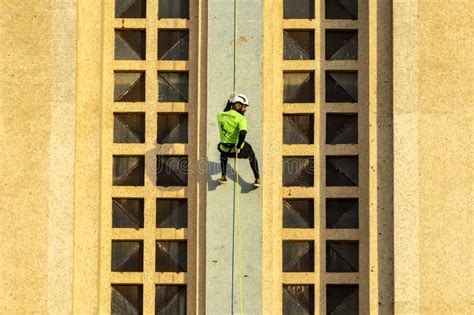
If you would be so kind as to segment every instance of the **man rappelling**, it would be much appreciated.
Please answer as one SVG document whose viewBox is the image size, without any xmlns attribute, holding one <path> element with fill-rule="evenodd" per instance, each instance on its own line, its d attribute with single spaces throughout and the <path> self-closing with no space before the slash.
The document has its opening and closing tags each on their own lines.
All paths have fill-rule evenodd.
<svg viewBox="0 0 474 315">
<path fill-rule="evenodd" d="M 261 185 L 257 159 L 251 145 L 247 142 L 245 140 L 247 132 L 247 121 L 244 115 L 249 105 L 248 98 L 243 94 L 232 93 L 229 98 L 225 110 L 219 113 L 218 114 L 218 121 L 220 140 L 218 147 L 220 154 L 222 176 L 218 181 L 223 184 L 227 183 L 227 178 L 226 174 L 228 158 L 235 158 L 236 156 L 241 159 L 248 159 L 255 178 L 254 187 L 260 187 Z"/>
</svg>

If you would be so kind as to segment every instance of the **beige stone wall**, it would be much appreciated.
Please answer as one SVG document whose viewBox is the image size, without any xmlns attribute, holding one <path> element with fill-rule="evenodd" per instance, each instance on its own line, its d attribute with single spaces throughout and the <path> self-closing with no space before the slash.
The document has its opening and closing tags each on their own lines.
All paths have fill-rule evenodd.
<svg viewBox="0 0 474 315">
<path fill-rule="evenodd" d="M 57 314 L 71 313 L 72 299 L 72 276 L 74 153 L 75 107 L 76 1 L 17 1 L 2 1 L 0 8 L 0 106 L 1 110 L 0 121 L 2 174 L 3 179 L 0 190 L 1 207 L 0 212 L 0 266 L 0 314 L 52 313 Z"/>
<path fill-rule="evenodd" d="M 0 250 L 1 254 L 0 283 L 0 314 L 50 313 L 65 314 L 72 312 L 74 283 L 74 310 L 78 315 L 97 311 L 97 281 L 98 227 L 97 222 L 98 206 L 99 117 L 100 93 L 98 81 L 100 77 L 100 46 L 101 14 L 99 1 L 81 0 L 77 9 L 74 0 L 56 0 L 27 1 L 13 0 L 0 5 L 0 109 L 1 158 L 4 181 L 0 185 Z M 473 2 L 469 0 L 394 0 L 394 181 L 395 311 L 399 314 L 472 314 L 473 297 L 472 216 L 472 102 L 472 57 Z M 81 25 L 76 39 L 76 13 Z M 76 59 L 76 43 L 85 49 L 80 50 Z M 73 213 L 76 239 L 73 243 Z M 75 263 L 73 267 L 73 244 Z"/>
<path fill-rule="evenodd" d="M 474 23 L 472 18 L 473 2 L 469 0 L 452 1 L 442 0 L 419 1 L 395 0 L 394 5 L 394 87 L 395 229 L 395 309 L 397 314 L 473 314 L 473 275 L 472 198 L 473 166 L 472 144 L 473 98 L 472 94 L 473 66 L 471 59 L 473 55 L 472 35 Z"/>
</svg>

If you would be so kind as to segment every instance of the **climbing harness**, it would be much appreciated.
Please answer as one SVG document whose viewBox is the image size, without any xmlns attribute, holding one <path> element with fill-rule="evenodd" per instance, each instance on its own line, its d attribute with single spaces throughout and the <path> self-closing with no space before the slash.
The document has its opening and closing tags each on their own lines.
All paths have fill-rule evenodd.
<svg viewBox="0 0 474 315">
<path fill-rule="evenodd" d="M 236 149 L 234 163 L 235 174 L 236 178 L 234 182 L 233 193 L 233 218 L 232 225 L 233 223 L 232 232 L 232 278 L 231 301 L 231 314 L 234 315 L 234 285 L 235 273 L 234 268 L 235 246 L 235 226 L 237 225 L 238 266 L 239 294 L 240 314 L 244 314 L 243 307 L 243 300 L 242 267 L 241 250 L 240 227 L 240 194 L 237 190 L 239 183 L 238 160 L 238 152 Z M 233 45 L 233 91 L 236 91 L 236 52 L 237 30 L 237 0 L 234 0 L 234 22 Z M 236 215 L 237 217 L 237 224 L 236 221 Z"/>
</svg>

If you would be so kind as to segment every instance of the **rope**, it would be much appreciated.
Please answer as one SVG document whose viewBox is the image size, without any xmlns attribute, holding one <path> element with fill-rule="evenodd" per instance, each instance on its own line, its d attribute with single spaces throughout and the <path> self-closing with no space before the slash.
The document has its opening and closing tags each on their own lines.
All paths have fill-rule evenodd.
<svg viewBox="0 0 474 315">
<path fill-rule="evenodd" d="M 236 155 L 234 161 L 234 167 L 236 175 L 236 180 L 234 181 L 233 196 L 233 211 L 232 244 L 232 278 L 231 301 L 231 314 L 234 315 L 234 282 L 235 274 L 234 270 L 235 234 L 235 217 L 237 214 L 237 232 L 238 254 L 239 282 L 239 294 L 240 314 L 243 314 L 243 295 L 242 272 L 241 246 L 240 229 L 240 192 L 237 192 L 237 187 L 239 184 L 238 159 L 238 154 L 236 150 Z M 236 91 L 236 52 L 237 30 L 237 1 L 239 0 L 234 0 L 234 22 L 233 45 L 233 91 Z"/>
</svg>

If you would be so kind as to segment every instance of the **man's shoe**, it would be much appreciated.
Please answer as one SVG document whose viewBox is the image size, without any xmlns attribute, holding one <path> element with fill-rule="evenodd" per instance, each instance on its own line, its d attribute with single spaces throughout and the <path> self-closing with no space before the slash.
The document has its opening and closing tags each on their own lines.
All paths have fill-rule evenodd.
<svg viewBox="0 0 474 315">
<path fill-rule="evenodd" d="M 253 186 L 257 188 L 261 186 L 261 183 L 259 179 L 255 179 L 255 182 L 254 180 Z"/>
<path fill-rule="evenodd" d="M 222 184 L 226 184 L 227 182 L 227 178 L 224 174 L 222 177 L 218 179 L 218 182 Z"/>
</svg>

